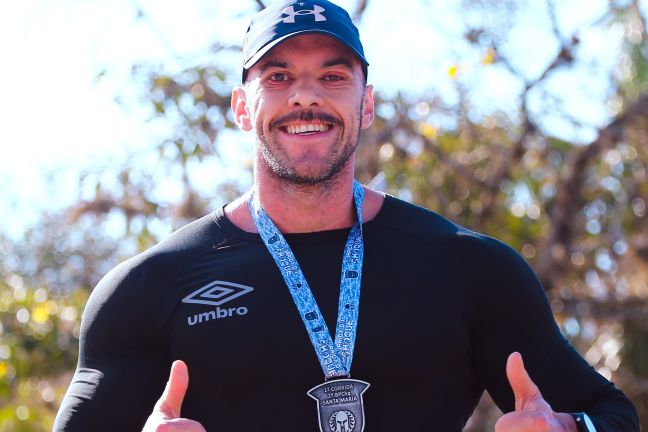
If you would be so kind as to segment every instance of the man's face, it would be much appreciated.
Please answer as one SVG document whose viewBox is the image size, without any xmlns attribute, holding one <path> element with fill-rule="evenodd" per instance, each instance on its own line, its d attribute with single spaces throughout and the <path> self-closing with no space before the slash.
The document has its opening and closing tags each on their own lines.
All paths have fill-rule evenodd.
<svg viewBox="0 0 648 432">
<path fill-rule="evenodd" d="M 342 169 L 353 162 L 352 156 L 358 142 L 360 129 L 369 127 L 373 118 L 374 103 L 371 86 L 366 86 L 360 63 L 350 50 L 334 38 L 310 34 L 291 38 L 274 48 L 248 71 L 248 84 L 242 89 L 234 89 L 232 104 L 239 126 L 245 130 L 254 130 L 257 139 L 258 163 L 265 165 L 259 168 L 275 176 L 297 184 L 314 184 L 331 179 Z"/>
</svg>

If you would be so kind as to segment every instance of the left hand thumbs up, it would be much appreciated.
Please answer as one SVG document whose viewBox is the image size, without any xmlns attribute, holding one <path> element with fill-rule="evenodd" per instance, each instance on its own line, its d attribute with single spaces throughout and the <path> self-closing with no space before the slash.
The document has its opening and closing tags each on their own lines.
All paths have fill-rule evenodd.
<svg viewBox="0 0 648 432">
<path fill-rule="evenodd" d="M 534 411 L 541 407 L 536 405 L 546 404 L 541 394 L 539 389 L 531 379 L 526 370 L 521 356 L 518 352 L 514 352 L 509 356 L 506 367 L 506 374 L 513 391 L 515 398 L 515 408 L 517 412 L 526 408 Z"/>
<path fill-rule="evenodd" d="M 539 389 L 531 379 L 526 370 L 521 356 L 517 351 L 509 356 L 506 367 L 506 373 L 515 397 L 515 411 L 504 415 L 498 420 L 495 426 L 495 432 L 577 432 L 575 421 L 569 414 L 555 413 L 550 406 L 544 399 Z"/>
</svg>

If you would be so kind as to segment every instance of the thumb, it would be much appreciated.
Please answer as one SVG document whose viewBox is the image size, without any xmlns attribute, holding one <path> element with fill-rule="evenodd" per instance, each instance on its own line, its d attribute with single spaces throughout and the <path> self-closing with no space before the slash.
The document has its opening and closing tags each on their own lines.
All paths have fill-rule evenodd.
<svg viewBox="0 0 648 432">
<path fill-rule="evenodd" d="M 157 404 L 157 408 L 166 418 L 173 419 L 180 417 L 182 403 L 188 387 L 189 380 L 188 369 L 185 363 L 181 360 L 175 360 L 172 365 L 168 382 L 164 391 Z"/>
<path fill-rule="evenodd" d="M 524 410 L 526 403 L 542 397 L 539 389 L 532 380 L 525 369 L 521 354 L 517 352 L 513 352 L 508 358 L 506 368 L 506 374 L 513 391 L 515 398 L 515 407 L 516 411 Z"/>
</svg>

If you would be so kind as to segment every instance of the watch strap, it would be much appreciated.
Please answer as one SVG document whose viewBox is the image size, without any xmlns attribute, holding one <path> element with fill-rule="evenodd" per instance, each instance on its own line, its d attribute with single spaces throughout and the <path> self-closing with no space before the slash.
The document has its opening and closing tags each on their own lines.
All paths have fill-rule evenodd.
<svg viewBox="0 0 648 432">
<path fill-rule="evenodd" d="M 578 413 L 569 413 L 574 419 L 576 423 L 578 432 L 596 432 L 596 428 L 588 415 L 583 412 Z"/>
</svg>

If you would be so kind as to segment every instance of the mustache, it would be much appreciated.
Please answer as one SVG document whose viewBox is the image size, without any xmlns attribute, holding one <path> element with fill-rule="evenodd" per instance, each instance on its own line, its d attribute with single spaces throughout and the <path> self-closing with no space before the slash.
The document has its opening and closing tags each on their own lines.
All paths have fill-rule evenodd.
<svg viewBox="0 0 648 432">
<path fill-rule="evenodd" d="M 270 128 L 280 127 L 287 123 L 298 121 L 310 122 L 315 121 L 319 121 L 324 123 L 328 123 L 339 126 L 342 126 L 342 122 L 337 118 L 329 114 L 310 110 L 308 111 L 295 111 L 273 120 L 270 124 Z"/>
</svg>

